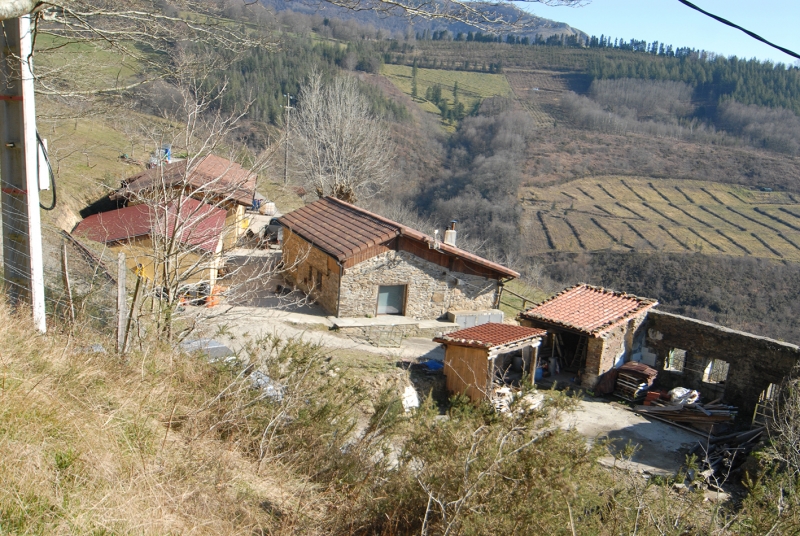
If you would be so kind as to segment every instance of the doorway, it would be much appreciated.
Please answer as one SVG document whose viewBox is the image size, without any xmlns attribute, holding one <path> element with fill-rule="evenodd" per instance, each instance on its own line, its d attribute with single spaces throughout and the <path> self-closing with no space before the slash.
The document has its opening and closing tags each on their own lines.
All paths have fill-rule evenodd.
<svg viewBox="0 0 800 536">
<path fill-rule="evenodd" d="M 404 315 L 406 292 L 406 285 L 380 285 L 378 292 L 377 315 Z"/>
</svg>

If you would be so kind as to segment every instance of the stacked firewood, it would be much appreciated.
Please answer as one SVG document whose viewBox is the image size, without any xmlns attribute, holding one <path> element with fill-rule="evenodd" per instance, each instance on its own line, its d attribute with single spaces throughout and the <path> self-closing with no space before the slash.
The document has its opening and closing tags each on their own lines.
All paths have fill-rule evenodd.
<svg viewBox="0 0 800 536">
<path fill-rule="evenodd" d="M 765 431 L 764 426 L 744 432 L 740 432 L 713 438 L 707 441 L 699 442 L 689 451 L 689 455 L 696 455 L 700 462 L 701 474 L 711 486 L 725 480 L 734 471 L 743 464 L 750 453 L 760 442 Z"/>
</svg>

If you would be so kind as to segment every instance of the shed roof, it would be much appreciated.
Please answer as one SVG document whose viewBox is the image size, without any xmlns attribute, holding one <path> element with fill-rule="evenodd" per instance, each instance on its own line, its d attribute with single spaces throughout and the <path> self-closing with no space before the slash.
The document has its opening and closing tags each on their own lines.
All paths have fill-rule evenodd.
<svg viewBox="0 0 800 536">
<path fill-rule="evenodd" d="M 326 197 L 284 215 L 279 220 L 283 226 L 341 262 L 377 245 L 384 244 L 399 236 L 410 238 L 431 245 L 435 242 L 433 238 L 421 232 L 335 198 Z M 519 277 L 519 273 L 506 267 L 442 242 L 437 242 L 437 249 L 444 254 L 470 261 L 506 277 Z"/>
<path fill-rule="evenodd" d="M 176 227 L 180 232 L 180 243 L 200 248 L 205 251 L 213 252 L 216 248 L 225 224 L 226 213 L 223 209 L 206 204 L 191 198 L 184 198 L 180 204 L 177 200 L 165 205 L 155 207 L 145 204 L 141 204 L 91 215 L 77 224 L 72 233 L 76 236 L 83 236 L 96 242 L 107 243 L 158 233 L 171 237 Z M 159 233 L 161 228 L 165 229 L 167 233 Z"/>
<path fill-rule="evenodd" d="M 157 187 L 170 187 L 179 186 L 185 182 L 189 186 L 201 191 L 203 195 L 222 197 L 247 206 L 251 205 L 255 191 L 256 175 L 236 163 L 212 154 L 191 161 L 186 160 L 169 163 L 146 170 L 125 180 L 122 187 L 110 195 L 111 199 L 125 198 L 137 193 Z"/>
<path fill-rule="evenodd" d="M 450 333 L 433 339 L 436 342 L 461 346 L 467 346 L 490 349 L 491 348 L 543 337 L 547 332 L 541 329 L 498 323 L 488 323 Z"/>
<path fill-rule="evenodd" d="M 580 332 L 592 336 L 598 336 L 657 305 L 658 301 L 585 284 L 580 284 L 566 289 L 535 307 L 520 314 L 520 317 Z"/>
</svg>

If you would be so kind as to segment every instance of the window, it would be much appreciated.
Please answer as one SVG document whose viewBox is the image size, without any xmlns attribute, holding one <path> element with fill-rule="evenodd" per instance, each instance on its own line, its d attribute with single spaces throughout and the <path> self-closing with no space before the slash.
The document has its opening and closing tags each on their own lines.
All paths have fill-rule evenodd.
<svg viewBox="0 0 800 536">
<path fill-rule="evenodd" d="M 322 287 L 322 272 L 318 270 L 317 269 L 316 275 L 315 286 L 318 290 Z"/>
<path fill-rule="evenodd" d="M 379 286 L 377 310 L 377 314 L 382 315 L 404 315 L 404 310 L 406 289 L 406 285 L 388 285 L 386 286 Z"/>
<path fill-rule="evenodd" d="M 713 383 L 717 384 L 726 382 L 730 364 L 725 361 L 717 359 L 713 359 L 707 365 L 703 375 L 703 381 L 707 383 Z"/>
<path fill-rule="evenodd" d="M 683 372 L 686 359 L 686 351 L 681 349 L 675 348 L 675 349 L 670 350 L 663 369 L 674 372 Z"/>
</svg>

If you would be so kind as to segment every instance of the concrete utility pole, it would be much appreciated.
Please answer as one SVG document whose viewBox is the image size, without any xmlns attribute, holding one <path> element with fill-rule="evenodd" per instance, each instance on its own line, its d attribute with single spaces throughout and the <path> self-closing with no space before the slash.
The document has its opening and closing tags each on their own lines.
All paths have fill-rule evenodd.
<svg viewBox="0 0 800 536">
<path fill-rule="evenodd" d="M 290 129 L 289 125 L 290 117 L 290 110 L 294 108 L 291 107 L 291 102 L 294 98 L 293 96 L 286 94 L 283 95 L 287 98 L 286 112 L 285 129 L 285 154 L 284 177 L 284 185 L 288 184 L 288 167 L 289 145 L 289 135 Z"/>
<path fill-rule="evenodd" d="M 41 333 L 46 331 L 40 210 L 39 201 L 38 147 L 37 143 L 32 65 L 32 45 L 30 15 L 0 21 L 0 107 L 0 167 L 3 245 L 3 276 L 12 304 L 28 303 L 32 305 L 35 326 Z"/>
</svg>

